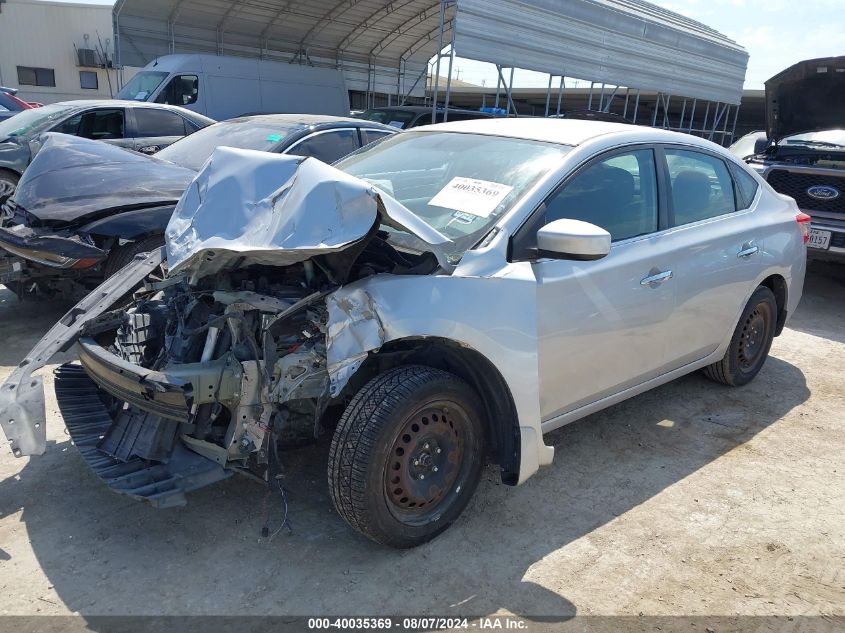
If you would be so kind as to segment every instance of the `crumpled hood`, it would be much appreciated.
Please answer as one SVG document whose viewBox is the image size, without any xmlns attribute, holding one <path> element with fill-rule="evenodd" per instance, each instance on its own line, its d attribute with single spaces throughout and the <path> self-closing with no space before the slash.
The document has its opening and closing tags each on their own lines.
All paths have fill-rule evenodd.
<svg viewBox="0 0 845 633">
<path fill-rule="evenodd" d="M 14 201 L 30 214 L 43 221 L 71 222 L 93 213 L 116 208 L 134 208 L 176 203 L 196 173 L 172 163 L 97 141 L 61 134 L 51 133 L 44 136 L 44 144 L 20 180 Z"/>
<path fill-rule="evenodd" d="M 398 202 L 368 183 L 314 159 L 223 147 L 217 149 L 180 199 L 166 230 L 167 253 L 170 275 L 185 271 L 200 277 L 237 265 L 254 264 L 284 266 L 343 250 L 367 236 L 377 222 L 412 233 L 422 248 L 435 254 L 441 266 L 452 271 L 442 248 L 453 243 L 422 221 Z"/>
<path fill-rule="evenodd" d="M 776 141 L 794 134 L 841 128 L 845 126 L 845 56 L 802 61 L 788 68 L 765 82 L 767 134 L 768 138 Z"/>
</svg>

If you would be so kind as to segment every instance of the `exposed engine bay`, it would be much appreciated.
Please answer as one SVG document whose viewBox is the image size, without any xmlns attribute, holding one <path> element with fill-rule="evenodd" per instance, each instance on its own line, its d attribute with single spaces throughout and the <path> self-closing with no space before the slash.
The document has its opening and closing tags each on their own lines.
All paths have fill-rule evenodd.
<svg viewBox="0 0 845 633">
<path fill-rule="evenodd" d="M 320 257 L 281 268 L 257 265 L 210 275 L 192 283 L 187 275 L 147 282 L 128 305 L 106 313 L 83 330 L 79 345 L 81 362 L 108 397 L 106 404 L 113 417 L 132 409 L 159 417 L 154 421 L 140 415 L 138 425 L 157 429 L 152 440 L 135 442 L 146 434 L 113 427 L 121 438 L 106 438 L 99 449 L 122 458 L 163 459 L 180 439 L 191 449 L 228 468 L 245 469 L 265 479 L 272 465 L 276 441 L 294 445 L 323 436 L 337 418 L 326 413 L 335 405 L 343 404 L 344 392 L 333 388 L 327 365 L 327 297 L 336 287 L 328 264 Z M 379 273 L 427 274 L 437 267 L 431 256 L 402 254 L 377 234 L 372 236 L 348 270 L 348 281 Z M 133 394 L 120 382 L 132 369 L 118 374 L 103 369 L 102 350 L 132 365 L 167 377 L 171 387 L 182 392 L 177 400 Z"/>
</svg>

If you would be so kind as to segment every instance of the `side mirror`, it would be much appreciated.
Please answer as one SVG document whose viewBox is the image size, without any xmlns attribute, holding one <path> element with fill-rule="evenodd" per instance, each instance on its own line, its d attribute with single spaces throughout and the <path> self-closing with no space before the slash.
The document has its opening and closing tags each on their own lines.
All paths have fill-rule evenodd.
<svg viewBox="0 0 845 633">
<path fill-rule="evenodd" d="M 764 138 L 759 138 L 755 140 L 754 147 L 754 154 L 756 155 L 765 153 L 769 145 L 769 142 L 767 138 L 763 137 Z"/>
<path fill-rule="evenodd" d="M 591 223 L 572 219 L 558 219 L 540 228 L 537 234 L 538 257 L 584 261 L 596 260 L 604 257 L 609 254 L 611 245 L 611 236 L 609 232 Z"/>
</svg>

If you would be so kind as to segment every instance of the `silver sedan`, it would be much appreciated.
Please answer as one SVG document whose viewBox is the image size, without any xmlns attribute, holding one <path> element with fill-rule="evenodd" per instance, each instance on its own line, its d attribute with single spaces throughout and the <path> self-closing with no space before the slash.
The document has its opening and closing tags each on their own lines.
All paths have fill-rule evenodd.
<svg viewBox="0 0 845 633">
<path fill-rule="evenodd" d="M 499 465 L 504 484 L 521 484 L 554 457 L 542 434 L 695 370 L 724 385 L 743 386 L 760 372 L 773 341 L 799 303 L 804 279 L 809 218 L 724 148 L 692 136 L 621 124 L 573 120 L 511 119 L 469 121 L 424 127 L 383 139 L 329 167 L 319 161 L 223 148 L 217 150 L 181 199 L 167 229 L 167 280 L 148 279 L 128 305 L 119 302 L 162 262 L 164 251 L 136 260 L 72 310 L 30 354 L 0 391 L 0 421 L 17 455 L 44 452 L 44 418 L 40 379 L 30 376 L 53 352 L 75 341 L 82 365 L 65 365 L 56 376 L 57 397 L 70 433 L 92 467 L 113 489 L 163 506 L 184 503 L 184 493 L 238 471 L 251 470 L 282 495 L 278 444 L 325 434 L 332 436 L 327 475 L 335 508 L 352 527 L 375 541 L 403 548 L 434 538 L 457 518 L 474 492 L 485 458 Z"/>
</svg>

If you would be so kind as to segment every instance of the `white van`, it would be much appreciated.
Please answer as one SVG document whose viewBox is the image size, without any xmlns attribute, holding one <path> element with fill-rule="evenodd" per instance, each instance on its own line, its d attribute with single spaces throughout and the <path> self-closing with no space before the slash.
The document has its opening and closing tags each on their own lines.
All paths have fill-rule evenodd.
<svg viewBox="0 0 845 633">
<path fill-rule="evenodd" d="M 304 113 L 349 116 L 349 98 L 342 72 L 338 70 L 256 59 L 198 54 L 175 54 L 157 58 L 136 74 L 117 94 L 115 98 L 178 105 L 218 120 L 222 120 L 250 113 Z"/>
</svg>

